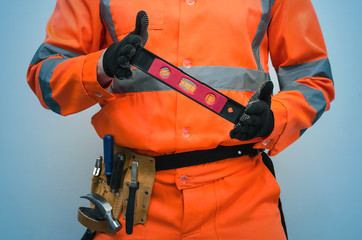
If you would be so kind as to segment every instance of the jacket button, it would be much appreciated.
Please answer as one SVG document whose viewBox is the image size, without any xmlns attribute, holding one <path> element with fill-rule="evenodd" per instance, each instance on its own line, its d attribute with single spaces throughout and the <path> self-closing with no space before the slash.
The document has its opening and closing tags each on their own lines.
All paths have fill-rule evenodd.
<svg viewBox="0 0 362 240">
<path fill-rule="evenodd" d="M 188 68 L 192 67 L 192 61 L 189 59 L 185 59 L 183 62 L 183 66 L 186 68 Z"/>
<path fill-rule="evenodd" d="M 194 5 L 195 1 L 196 0 L 186 0 L 186 3 L 191 6 L 192 5 Z"/>
<path fill-rule="evenodd" d="M 97 97 L 101 98 L 103 95 L 102 93 L 98 92 L 94 92 L 94 95 Z"/>
<path fill-rule="evenodd" d="M 182 184 L 186 184 L 188 181 L 188 176 L 187 175 L 184 175 L 180 176 L 180 181 Z"/>
<path fill-rule="evenodd" d="M 182 136 L 186 138 L 189 137 L 190 137 L 191 133 L 191 132 L 188 128 L 184 128 L 182 131 Z"/>
</svg>

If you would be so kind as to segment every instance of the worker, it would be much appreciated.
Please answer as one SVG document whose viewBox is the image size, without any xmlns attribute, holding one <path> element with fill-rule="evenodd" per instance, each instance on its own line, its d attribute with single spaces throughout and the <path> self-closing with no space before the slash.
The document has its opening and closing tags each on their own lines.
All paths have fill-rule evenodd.
<svg viewBox="0 0 362 240">
<path fill-rule="evenodd" d="M 55 8 L 46 26 L 46 37 L 32 59 L 27 72 L 27 82 L 38 98 L 42 106 L 64 116 L 77 113 L 98 103 L 102 109 L 92 117 L 92 125 L 100 137 L 110 134 L 114 136 L 115 145 L 129 149 L 138 154 L 153 157 L 163 156 L 170 162 L 176 154 L 184 153 L 184 158 L 176 166 L 156 171 L 145 224 L 135 224 L 132 235 L 126 234 L 124 228 L 113 236 L 98 232 L 94 239 L 157 239 L 174 240 L 178 239 L 279 240 L 287 238 L 279 203 L 280 187 L 264 162 L 266 157 L 276 155 L 294 142 L 330 108 L 330 103 L 334 98 L 334 86 L 326 48 L 316 14 L 310 0 L 292 0 L 220 1 L 188 0 L 174 1 L 154 0 L 117 1 L 103 0 L 57 0 Z M 246 107 L 245 112 L 236 124 L 229 122 L 162 83 L 130 65 L 135 51 L 141 46 Z M 280 91 L 275 93 L 270 79 L 268 66 L 269 56 L 277 74 Z M 124 226 L 125 221 L 122 214 L 119 219 Z"/>
</svg>

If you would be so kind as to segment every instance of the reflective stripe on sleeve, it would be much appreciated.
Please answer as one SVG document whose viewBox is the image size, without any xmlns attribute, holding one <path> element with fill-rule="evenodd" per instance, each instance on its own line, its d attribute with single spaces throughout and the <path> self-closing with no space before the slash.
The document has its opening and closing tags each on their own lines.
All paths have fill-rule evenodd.
<svg viewBox="0 0 362 240">
<path fill-rule="evenodd" d="M 262 72 L 255 70 L 242 68 L 218 66 L 198 66 L 191 68 L 185 68 L 181 67 L 180 69 L 200 81 L 215 89 L 220 90 L 247 91 L 256 91 L 260 86 L 262 82 L 270 79 L 269 73 Z M 171 88 L 159 81 L 135 68 L 133 71 L 132 78 L 128 80 L 120 80 L 116 79 L 113 82 L 112 87 L 108 89 L 112 93 L 141 92 L 160 91 L 173 91 Z"/>
<path fill-rule="evenodd" d="M 326 106 L 326 101 L 322 91 L 317 89 L 312 88 L 303 84 L 296 82 L 297 80 L 308 77 L 322 77 L 330 79 L 333 83 L 332 71 L 331 73 L 330 63 L 328 59 L 322 59 L 311 62 L 290 66 L 284 67 L 280 67 L 277 73 L 281 91 L 297 91 L 301 92 L 310 106 L 315 109 L 317 113 L 314 120 L 313 119 L 312 125 L 319 119 L 325 110 Z M 301 130 L 301 135 L 304 133 L 306 129 Z"/>
<path fill-rule="evenodd" d="M 325 58 L 327 59 L 323 59 L 310 62 L 297 65 L 282 67 L 280 67 L 277 74 L 280 84 L 281 91 L 287 85 L 291 82 L 307 77 L 324 77 L 329 79 L 333 81 L 333 79 L 330 64 L 329 59 Z"/>
<path fill-rule="evenodd" d="M 112 39 L 113 42 L 118 42 L 118 40 L 116 32 L 114 23 L 112 17 L 110 9 L 110 0 L 101 0 L 100 3 L 100 14 Z"/>
<path fill-rule="evenodd" d="M 30 65 L 36 64 L 42 60 L 43 60 L 52 56 L 55 56 L 59 54 L 63 57 L 66 58 L 71 58 L 76 57 L 81 55 L 81 54 L 70 51 L 47 43 L 42 43 L 44 44 L 41 44 L 37 51 L 34 55 L 32 61 L 31 59 Z"/>
<path fill-rule="evenodd" d="M 274 2 L 274 0 L 261 0 L 262 14 L 257 30 L 252 43 L 252 49 L 254 56 L 258 69 L 258 70 L 263 71 L 263 69 L 260 58 L 260 45 L 266 34 L 271 17 L 271 9 Z"/>
<path fill-rule="evenodd" d="M 42 97 L 46 105 L 53 111 L 59 114 L 61 113 L 60 107 L 58 103 L 52 98 L 52 90 L 50 86 L 50 80 L 52 76 L 54 70 L 57 65 L 65 61 L 67 59 L 61 58 L 52 58 L 54 59 L 49 59 L 44 61 L 39 72 L 39 81 L 42 94 Z"/>
<path fill-rule="evenodd" d="M 53 72 L 56 66 L 67 59 L 67 58 L 71 58 L 76 57 L 82 55 L 71 51 L 46 43 L 41 44 L 30 63 L 30 65 L 36 64 L 43 60 L 53 56 L 61 55 L 64 58 L 56 58 L 45 60 L 42 64 L 39 73 L 38 79 L 42 94 L 42 97 L 46 105 L 53 111 L 59 114 L 61 112 L 59 104 L 52 98 L 52 90 L 50 86 L 50 81 Z"/>
</svg>

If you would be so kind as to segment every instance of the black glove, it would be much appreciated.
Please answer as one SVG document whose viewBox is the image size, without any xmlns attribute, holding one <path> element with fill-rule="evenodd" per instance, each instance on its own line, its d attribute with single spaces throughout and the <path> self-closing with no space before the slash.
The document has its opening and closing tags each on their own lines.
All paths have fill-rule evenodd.
<svg viewBox="0 0 362 240">
<path fill-rule="evenodd" d="M 274 127 L 274 118 L 273 113 L 270 108 L 271 106 L 271 96 L 273 92 L 273 83 L 270 81 L 265 81 L 261 86 L 252 96 L 249 101 L 244 112 L 239 121 L 230 132 L 230 137 L 236 139 L 243 141 L 252 139 L 258 137 L 265 137 L 269 135 L 272 131 Z"/>
<path fill-rule="evenodd" d="M 132 73 L 130 69 L 130 60 L 136 52 L 136 48 L 140 46 L 144 46 L 146 44 L 148 37 L 148 30 L 147 30 L 149 22 L 148 17 L 146 12 L 142 11 L 137 13 L 135 30 L 127 35 L 124 39 L 117 43 L 114 43 L 109 46 L 105 52 L 103 58 L 103 67 L 106 74 L 110 77 L 115 77 L 119 79 L 127 79 L 131 77 Z"/>
</svg>

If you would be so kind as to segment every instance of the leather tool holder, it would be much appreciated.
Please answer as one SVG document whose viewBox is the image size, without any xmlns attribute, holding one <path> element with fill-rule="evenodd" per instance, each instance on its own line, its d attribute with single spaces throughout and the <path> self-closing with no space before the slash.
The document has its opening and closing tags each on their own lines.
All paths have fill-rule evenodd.
<svg viewBox="0 0 362 240">
<path fill-rule="evenodd" d="M 141 223 L 142 224 L 146 223 L 149 204 L 155 177 L 155 158 L 135 153 L 129 149 L 118 146 L 115 145 L 114 152 L 116 154 L 120 152 L 124 154 L 126 158 L 121 179 L 121 187 L 116 192 L 112 192 L 110 186 L 107 185 L 107 180 L 104 174 L 104 162 L 102 162 L 102 170 L 100 176 L 97 177 L 93 176 L 92 178 L 91 193 L 95 193 L 98 194 L 107 200 L 113 208 L 113 214 L 114 218 L 118 219 L 122 213 L 124 220 L 127 207 L 127 202 L 129 194 L 129 187 L 131 180 L 131 166 L 133 161 L 138 161 L 138 176 L 139 188 L 136 193 L 135 199 L 134 218 L 134 225 Z M 91 202 L 91 207 L 95 207 L 94 206 Z"/>
</svg>

